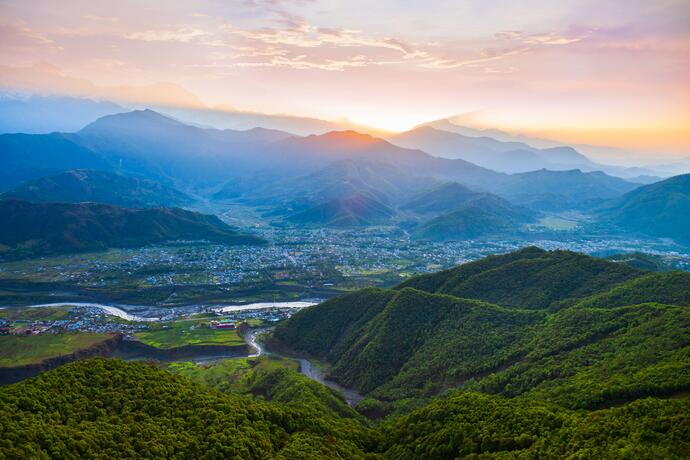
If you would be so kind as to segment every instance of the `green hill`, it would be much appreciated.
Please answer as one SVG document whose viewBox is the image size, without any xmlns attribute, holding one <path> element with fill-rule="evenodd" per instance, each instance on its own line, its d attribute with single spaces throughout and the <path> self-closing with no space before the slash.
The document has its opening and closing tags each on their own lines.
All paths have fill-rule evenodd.
<svg viewBox="0 0 690 460">
<path fill-rule="evenodd" d="M 621 282 L 640 276 L 643 272 L 628 266 L 568 251 L 545 251 L 535 247 L 528 247 L 516 252 L 489 257 L 444 271 L 413 278 L 402 283 L 399 288 L 408 287 L 436 293 L 476 299 L 507 306 L 514 306 L 526 308 L 546 308 L 555 302 L 570 298 L 579 298 L 603 291 Z"/>
<path fill-rule="evenodd" d="M 535 214 L 526 208 L 516 206 L 497 196 L 489 194 L 477 194 L 459 205 L 456 210 L 440 215 L 423 224 L 415 230 L 414 237 L 419 239 L 439 241 L 475 238 L 482 236 L 518 231 L 522 224 L 533 221 Z"/>
<path fill-rule="evenodd" d="M 436 401 L 406 417 L 397 418 L 383 425 L 381 449 L 385 458 L 431 460 L 442 460 L 452 458 L 531 458 L 548 459 L 579 458 L 586 459 L 633 458 L 638 459 L 687 458 L 690 453 L 689 426 L 690 403 L 689 399 L 677 400 L 644 399 L 623 406 L 594 412 L 573 412 L 548 404 L 517 401 L 471 393 L 458 393 Z"/>
<path fill-rule="evenodd" d="M 395 211 L 374 198 L 365 194 L 356 194 L 345 198 L 338 198 L 313 207 L 301 212 L 296 213 L 288 217 L 288 221 L 298 224 L 315 225 L 333 227 L 349 227 L 364 226 L 384 223 L 394 216 Z"/>
<path fill-rule="evenodd" d="M 369 428 L 364 420 L 345 407 L 343 415 L 328 409 L 320 402 L 323 390 L 301 389 L 295 372 L 287 368 L 261 369 L 266 361 L 242 374 L 240 386 L 248 387 L 254 396 L 243 396 L 233 391 L 222 393 L 146 363 L 99 359 L 91 359 L 72 363 L 20 383 L 0 388 L 0 424 L 2 431 L 0 458 L 163 458 L 312 459 L 337 458 L 341 459 L 552 458 L 686 458 L 690 450 L 688 433 L 690 400 L 643 399 L 618 407 L 594 411 L 572 411 L 549 403 L 454 391 L 405 416 L 388 419 L 376 428 Z"/>
<path fill-rule="evenodd" d="M 690 307 L 690 273 L 677 271 L 678 272 L 649 273 L 616 286 L 609 290 L 580 301 L 578 305 L 586 307 L 614 307 L 652 302 L 686 306 Z"/>
<path fill-rule="evenodd" d="M 299 312 L 275 328 L 274 339 L 331 363 L 331 378 L 369 395 L 362 408 L 373 413 L 386 413 L 412 407 L 451 388 L 552 402 L 571 408 L 599 408 L 644 397 L 681 394 L 690 388 L 690 311 L 687 307 L 687 289 L 679 289 L 687 278 L 684 273 L 648 274 L 624 265 L 564 251 L 547 252 L 533 247 L 505 255 L 493 256 L 440 273 L 413 278 L 393 290 L 371 289 L 348 294 Z"/>
<path fill-rule="evenodd" d="M 402 206 L 401 209 L 421 214 L 430 213 L 442 213 L 457 209 L 467 200 L 477 195 L 477 193 L 460 184 L 454 182 L 450 182 L 441 185 L 417 195 Z"/>
<path fill-rule="evenodd" d="M 142 363 L 129 363 L 117 360 L 94 359 L 75 362 L 21 383 L 0 388 L 0 423 L 2 434 L 0 458 L 232 458 L 255 459 L 288 458 L 364 458 L 364 450 L 373 450 L 376 439 L 372 432 L 356 421 L 319 414 L 305 405 L 300 409 L 275 402 L 267 403 L 236 395 L 219 393 L 184 378 Z"/>
<path fill-rule="evenodd" d="M 177 206 L 188 204 L 192 201 L 190 197 L 170 187 L 165 186 L 151 180 L 135 178 L 96 170 L 71 170 L 56 175 L 43 177 L 23 184 L 12 191 L 1 195 L 1 199 L 16 199 L 34 202 L 64 202 L 69 203 L 92 202 L 110 204 L 127 207 L 154 207 Z"/>
<path fill-rule="evenodd" d="M 685 244 L 690 244 L 690 174 L 677 176 L 633 190 L 611 204 L 600 212 L 600 217 L 602 221 L 614 224 L 626 230 L 661 237 L 671 238 Z"/>
<path fill-rule="evenodd" d="M 131 247 L 176 240 L 207 240 L 229 244 L 257 244 L 264 241 L 254 236 L 240 233 L 227 225 L 215 216 L 207 215 L 175 208 L 133 209 L 94 203 L 71 204 L 63 203 L 32 203 L 16 200 L 0 201 L 0 254 L 7 256 L 31 255 L 96 250 L 112 247 Z"/>
</svg>

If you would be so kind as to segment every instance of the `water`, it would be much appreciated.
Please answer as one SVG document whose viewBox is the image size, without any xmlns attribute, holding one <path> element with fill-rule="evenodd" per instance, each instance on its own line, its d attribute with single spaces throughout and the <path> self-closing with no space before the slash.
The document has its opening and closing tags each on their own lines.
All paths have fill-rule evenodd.
<svg viewBox="0 0 690 460">
<path fill-rule="evenodd" d="M 315 305 L 317 304 L 317 302 L 301 301 L 292 301 L 288 302 L 264 302 L 241 305 L 234 305 L 212 308 L 213 311 L 220 312 L 226 312 L 250 310 L 256 310 L 274 308 L 303 308 Z"/>
<path fill-rule="evenodd" d="M 174 319 L 176 315 L 184 313 L 191 313 L 203 311 L 208 306 L 198 305 L 192 305 L 181 307 L 167 308 L 137 305 L 110 305 L 97 303 L 81 302 L 62 302 L 60 303 L 54 303 L 31 305 L 27 307 L 31 308 L 52 307 L 63 307 L 68 306 L 98 308 L 110 315 L 131 321 L 138 322 L 165 321 Z M 262 302 L 240 305 L 215 306 L 210 309 L 217 312 L 230 312 L 252 310 L 261 310 L 273 308 L 303 308 L 317 304 L 316 302 L 306 301 L 294 301 L 290 302 Z M 143 312 L 138 314 L 133 312 Z"/>
</svg>

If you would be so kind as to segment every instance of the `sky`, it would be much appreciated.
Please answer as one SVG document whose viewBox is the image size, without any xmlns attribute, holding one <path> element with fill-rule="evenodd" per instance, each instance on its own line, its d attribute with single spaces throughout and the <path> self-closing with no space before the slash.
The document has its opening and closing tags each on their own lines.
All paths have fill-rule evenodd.
<svg viewBox="0 0 690 460">
<path fill-rule="evenodd" d="M 334 120 L 343 119 L 380 129 L 400 131 L 426 121 L 456 115 L 467 124 L 556 139 L 566 142 L 604 145 L 664 155 L 690 155 L 690 4 L 687 0 L 520 0 L 433 0 L 423 1 L 401 0 L 188 0 L 61 0 L 0 0 L 0 86 L 46 93 L 80 95 L 132 102 L 303 115 Z"/>
</svg>

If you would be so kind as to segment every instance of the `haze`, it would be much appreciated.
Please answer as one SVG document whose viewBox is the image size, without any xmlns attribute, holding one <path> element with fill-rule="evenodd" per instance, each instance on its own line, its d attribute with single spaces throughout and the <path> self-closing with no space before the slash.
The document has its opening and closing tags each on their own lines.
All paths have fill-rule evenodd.
<svg viewBox="0 0 690 460">
<path fill-rule="evenodd" d="M 148 1 L 98 2 L 73 0 L 59 3 L 44 1 L 4 1 L 0 3 L 0 82 L 5 89 L 96 97 L 130 104 L 224 108 L 271 113 L 287 113 L 333 120 L 344 120 L 375 130 L 402 131 L 429 120 L 459 115 L 464 124 L 546 137 L 573 144 L 594 144 L 618 147 L 658 157 L 688 156 L 690 149 L 690 8 L 685 0 L 641 1 L 441 1 L 436 2 L 268 0 L 176 2 Z"/>
</svg>

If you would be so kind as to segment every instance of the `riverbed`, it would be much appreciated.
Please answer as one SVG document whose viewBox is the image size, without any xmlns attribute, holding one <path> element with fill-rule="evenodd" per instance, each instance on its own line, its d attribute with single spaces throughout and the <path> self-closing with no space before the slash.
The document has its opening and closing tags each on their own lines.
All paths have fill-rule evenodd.
<svg viewBox="0 0 690 460">
<path fill-rule="evenodd" d="M 69 306 L 97 308 L 112 316 L 135 322 L 169 321 L 181 316 L 208 311 L 214 311 L 219 313 L 255 310 L 263 310 L 275 308 L 282 309 L 303 308 L 314 305 L 316 301 L 292 301 L 288 302 L 262 302 L 233 305 L 193 305 L 173 307 L 155 307 L 139 305 L 113 304 L 106 304 L 83 302 L 64 302 L 32 305 L 26 306 L 30 308 L 53 307 L 65 307 Z"/>
</svg>

